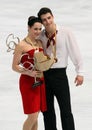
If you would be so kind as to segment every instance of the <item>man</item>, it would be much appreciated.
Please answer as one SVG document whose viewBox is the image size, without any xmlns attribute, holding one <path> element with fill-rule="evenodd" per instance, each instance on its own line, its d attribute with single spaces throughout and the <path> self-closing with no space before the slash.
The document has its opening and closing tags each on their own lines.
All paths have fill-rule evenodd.
<svg viewBox="0 0 92 130">
<path fill-rule="evenodd" d="M 53 54 L 52 51 L 51 42 L 54 47 L 56 51 L 56 54 L 54 54 L 56 63 L 54 63 L 52 67 L 47 71 L 44 72 L 45 80 L 46 84 L 47 102 L 47 112 L 45 112 L 43 113 L 44 117 L 45 130 L 57 130 L 56 123 L 56 116 L 54 106 L 54 96 L 55 96 L 59 105 L 60 112 L 62 125 L 62 129 L 65 130 L 75 130 L 74 121 L 72 112 L 71 107 L 70 95 L 68 79 L 67 80 L 66 70 L 68 62 L 68 56 L 70 57 L 72 61 L 75 66 L 76 71 L 77 75 L 75 79 L 75 82 L 76 86 L 82 85 L 83 81 L 83 65 L 81 55 L 78 46 L 74 37 L 72 33 L 66 28 L 62 26 L 61 27 L 56 25 L 54 21 L 54 17 L 51 10 L 49 8 L 43 7 L 45 8 L 41 8 L 38 13 L 38 17 L 41 19 L 42 23 L 45 28 L 42 32 L 40 36 L 40 40 L 41 39 L 43 43 L 44 52 L 51 56 Z"/>
</svg>

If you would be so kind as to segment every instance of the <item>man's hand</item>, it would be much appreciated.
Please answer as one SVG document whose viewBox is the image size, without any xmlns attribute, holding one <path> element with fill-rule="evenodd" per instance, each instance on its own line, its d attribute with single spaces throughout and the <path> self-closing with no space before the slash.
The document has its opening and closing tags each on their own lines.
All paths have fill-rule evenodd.
<svg viewBox="0 0 92 130">
<path fill-rule="evenodd" d="M 77 75 L 74 82 L 75 82 L 76 86 L 82 85 L 83 84 L 83 80 L 84 80 L 83 76 Z"/>
</svg>

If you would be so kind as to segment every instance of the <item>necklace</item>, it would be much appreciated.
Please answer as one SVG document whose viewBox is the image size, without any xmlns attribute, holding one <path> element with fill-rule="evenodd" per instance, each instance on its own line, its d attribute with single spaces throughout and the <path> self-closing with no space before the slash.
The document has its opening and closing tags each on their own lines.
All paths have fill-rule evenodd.
<svg viewBox="0 0 92 130">
<path fill-rule="evenodd" d="M 37 41 L 35 39 L 35 42 L 32 42 L 30 38 L 27 36 L 25 39 L 25 41 L 29 44 L 34 48 L 35 47 L 39 47 L 37 45 Z"/>
</svg>

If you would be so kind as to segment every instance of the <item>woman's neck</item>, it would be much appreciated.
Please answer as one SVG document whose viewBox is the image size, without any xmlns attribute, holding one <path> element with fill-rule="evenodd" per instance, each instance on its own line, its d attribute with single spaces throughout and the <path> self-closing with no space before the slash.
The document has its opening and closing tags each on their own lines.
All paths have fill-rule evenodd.
<svg viewBox="0 0 92 130">
<path fill-rule="evenodd" d="M 28 33 L 28 36 L 27 36 L 30 40 L 30 41 L 34 43 L 35 41 L 36 43 L 36 39 L 33 37 L 31 37 Z"/>
<path fill-rule="evenodd" d="M 30 37 L 30 35 L 29 35 L 25 38 L 27 42 L 33 46 L 36 46 L 37 44 L 37 42 L 35 38 Z"/>
</svg>

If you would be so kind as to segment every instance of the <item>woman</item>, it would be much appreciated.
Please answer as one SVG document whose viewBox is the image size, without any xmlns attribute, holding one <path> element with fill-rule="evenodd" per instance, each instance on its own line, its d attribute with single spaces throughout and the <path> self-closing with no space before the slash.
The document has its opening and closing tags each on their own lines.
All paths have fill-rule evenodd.
<svg viewBox="0 0 92 130">
<path fill-rule="evenodd" d="M 28 116 L 23 126 L 23 130 L 37 130 L 37 121 L 38 115 L 40 111 L 46 111 L 46 105 L 45 88 L 44 80 L 43 75 L 40 79 L 42 82 L 42 84 L 34 88 L 31 86 L 33 85 L 35 81 L 33 80 L 35 79 L 34 77 L 42 74 L 42 72 L 38 71 L 35 70 L 33 66 L 28 67 L 30 68 L 28 69 L 26 69 L 27 65 L 26 64 L 27 63 L 31 62 L 32 64 L 33 65 L 34 65 L 34 59 L 33 57 L 35 52 L 38 51 L 43 51 L 41 43 L 41 41 L 36 39 L 40 33 L 42 28 L 42 26 L 41 22 L 37 17 L 33 16 L 32 16 L 28 18 L 28 35 L 19 43 L 17 45 L 15 49 L 12 66 L 13 70 L 17 72 L 21 73 L 19 85 L 20 85 L 20 90 L 22 98 L 24 113 L 28 115 Z M 20 62 L 21 60 L 21 64 L 24 65 L 24 67 L 20 65 Z M 24 63 L 24 61 L 25 62 L 25 66 Z"/>
</svg>

